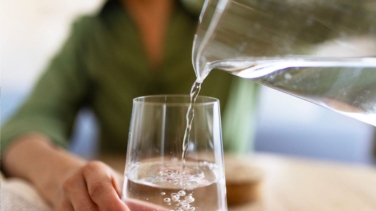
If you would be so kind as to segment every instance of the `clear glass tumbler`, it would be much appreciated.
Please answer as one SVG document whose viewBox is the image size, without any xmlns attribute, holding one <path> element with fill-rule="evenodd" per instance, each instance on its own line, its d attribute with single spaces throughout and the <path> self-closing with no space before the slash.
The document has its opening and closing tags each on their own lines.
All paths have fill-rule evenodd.
<svg viewBox="0 0 376 211">
<path fill-rule="evenodd" d="M 129 138 L 122 198 L 130 208 L 137 204 L 137 210 L 153 210 L 208 211 L 227 210 L 223 155 L 221 131 L 221 123 L 219 101 L 215 98 L 199 96 L 193 106 L 194 115 L 185 155 L 183 160 L 183 140 L 187 125 L 187 112 L 190 105 L 190 97 L 186 95 L 160 95 L 134 98 Z"/>
</svg>

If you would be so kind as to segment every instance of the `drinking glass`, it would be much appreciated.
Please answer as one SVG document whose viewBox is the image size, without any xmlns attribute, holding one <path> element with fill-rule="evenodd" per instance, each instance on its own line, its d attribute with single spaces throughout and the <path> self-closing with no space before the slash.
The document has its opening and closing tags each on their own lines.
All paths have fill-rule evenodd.
<svg viewBox="0 0 376 211">
<path fill-rule="evenodd" d="M 131 209 L 134 204 L 138 204 L 138 210 L 168 210 L 191 211 L 208 211 L 227 210 L 222 143 L 220 109 L 219 101 L 215 98 L 199 96 L 193 106 L 188 95 L 159 95 L 134 98 L 128 145 L 122 199 Z M 187 118 L 192 118 L 187 113 L 191 107 L 194 114 L 186 144 L 183 144 L 187 123 Z"/>
</svg>

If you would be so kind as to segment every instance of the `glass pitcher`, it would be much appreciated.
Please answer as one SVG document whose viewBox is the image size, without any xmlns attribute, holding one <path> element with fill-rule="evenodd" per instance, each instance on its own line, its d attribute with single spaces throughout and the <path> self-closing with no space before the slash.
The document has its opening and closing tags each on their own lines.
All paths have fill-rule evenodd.
<svg viewBox="0 0 376 211">
<path fill-rule="evenodd" d="M 220 69 L 243 78 L 249 79 L 320 105 L 376 126 L 376 0 L 267 0 L 206 0 L 202 10 L 192 52 L 192 58 L 198 82 L 202 83 L 212 69 Z"/>
</svg>

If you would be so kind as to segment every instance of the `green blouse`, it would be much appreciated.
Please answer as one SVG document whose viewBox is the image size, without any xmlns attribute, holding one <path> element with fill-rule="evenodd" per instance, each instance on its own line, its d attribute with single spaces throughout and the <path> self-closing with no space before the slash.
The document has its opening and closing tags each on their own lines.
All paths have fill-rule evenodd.
<svg viewBox="0 0 376 211">
<path fill-rule="evenodd" d="M 127 145 L 128 134 L 133 98 L 140 96 L 159 94 L 188 94 L 192 85 L 196 78 L 192 67 L 191 58 L 192 44 L 197 22 L 197 17 L 189 13 L 181 4 L 177 3 L 171 16 L 168 29 L 162 64 L 159 69 L 152 69 L 149 65 L 138 32 L 134 23 L 119 3 L 109 0 L 98 14 L 81 18 L 73 24 L 70 36 L 56 56 L 52 59 L 43 75 L 39 79 L 29 97 L 9 121 L 3 126 L 1 137 L 2 151 L 8 146 L 11 140 L 24 133 L 35 131 L 47 135 L 54 143 L 63 147 L 67 147 L 77 113 L 82 107 L 88 107 L 93 110 L 99 124 L 99 144 L 101 152 L 117 152 L 124 153 Z M 213 96 L 220 99 L 222 111 L 229 108 L 227 104 L 230 91 L 234 93 L 234 88 L 230 88 L 232 83 L 236 83 L 237 90 L 241 86 L 233 76 L 221 71 L 212 71 L 203 84 L 201 95 Z M 236 140 L 228 140 L 225 146 L 238 145 Z M 226 119 L 237 118 L 235 112 L 230 111 Z M 248 124 L 245 134 L 250 134 L 253 128 Z M 247 86 L 253 87 L 253 83 L 247 81 Z M 233 133 L 240 127 L 229 129 Z M 251 91 L 248 98 L 253 100 Z M 251 115 L 247 115 L 247 119 L 252 119 Z M 240 113 L 242 119 L 245 113 Z M 236 98 L 231 101 L 236 102 Z"/>
</svg>

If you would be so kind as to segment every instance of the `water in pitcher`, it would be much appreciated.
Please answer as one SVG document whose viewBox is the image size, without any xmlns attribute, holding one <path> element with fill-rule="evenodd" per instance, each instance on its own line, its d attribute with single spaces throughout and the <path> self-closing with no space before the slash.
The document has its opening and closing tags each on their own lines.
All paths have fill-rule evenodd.
<svg viewBox="0 0 376 211">
<path fill-rule="evenodd" d="M 220 69 L 239 77 L 252 80 L 256 82 L 286 93 L 303 99 L 330 109 L 337 112 L 375 126 L 376 126 L 376 58 L 331 59 L 326 60 L 321 58 L 319 61 L 306 59 L 261 60 L 257 61 L 244 59 L 238 60 L 224 60 L 211 63 L 206 66 L 209 72 L 213 69 Z"/>
</svg>

